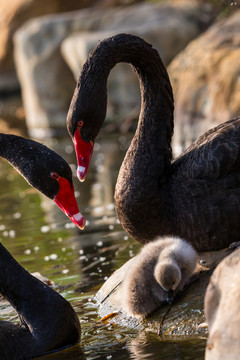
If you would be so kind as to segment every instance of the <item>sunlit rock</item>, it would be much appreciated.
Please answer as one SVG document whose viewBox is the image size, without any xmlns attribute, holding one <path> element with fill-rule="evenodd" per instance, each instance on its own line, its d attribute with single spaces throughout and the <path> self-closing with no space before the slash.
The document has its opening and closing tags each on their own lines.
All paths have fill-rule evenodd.
<svg viewBox="0 0 240 360">
<path fill-rule="evenodd" d="M 192 141 L 209 129 L 236 116 L 240 113 L 240 34 L 240 11 L 236 11 L 232 16 L 217 23 L 195 40 L 190 43 L 172 62 L 168 68 L 173 87 L 175 100 L 175 132 L 174 143 L 180 145 L 185 148 L 192 143 Z"/>
<path fill-rule="evenodd" d="M 240 275 L 240 248 L 222 261 L 215 270 L 211 278 L 206 292 L 205 301 L 205 313 L 208 324 L 209 332 L 209 336 L 206 348 L 205 360 L 235 360 L 239 358 L 240 350 L 240 344 L 239 340 L 240 336 Z"/>
<path fill-rule="evenodd" d="M 9 1 L 0 1 L 0 15 L 1 13 L 0 29 L 0 91 L 10 91 L 20 87 L 16 75 L 13 57 L 13 46 L 12 37 L 16 30 L 26 21 L 41 15 L 63 12 L 81 8 L 88 5 L 92 0 L 70 0 L 66 1 L 62 0 L 50 0 L 52 1 L 44 0 L 13 0 Z"/>
<path fill-rule="evenodd" d="M 87 9 L 77 12 L 39 18 L 29 22 L 19 29 L 15 36 L 15 56 L 18 73 L 21 84 L 24 104 L 28 125 L 31 135 L 38 137 L 45 137 L 47 128 L 56 129 L 65 128 L 65 119 L 74 88 L 75 80 L 60 51 L 60 47 L 63 41 L 71 35 L 77 32 L 86 33 L 81 37 L 75 37 L 63 46 L 64 57 L 71 66 L 76 77 L 80 74 L 80 69 L 89 52 L 103 36 L 125 31 L 134 33 L 143 36 L 159 50 L 166 64 L 192 39 L 196 37 L 209 23 L 210 17 L 206 8 L 195 3 L 186 2 L 185 5 L 147 4 L 135 5 L 131 7 L 124 7 L 105 9 Z M 128 111 L 129 102 L 134 108 L 139 102 L 138 85 L 132 85 L 132 80 L 125 75 L 122 81 L 123 73 L 121 70 L 115 77 L 115 84 L 121 78 L 120 86 L 109 84 L 112 95 L 109 110 L 112 115 L 122 111 L 125 105 Z M 87 38 L 86 32 L 94 33 Z M 126 85 L 129 89 L 126 93 Z M 128 73 L 132 71 L 129 67 Z M 136 80 L 131 72 L 132 77 Z"/>
</svg>

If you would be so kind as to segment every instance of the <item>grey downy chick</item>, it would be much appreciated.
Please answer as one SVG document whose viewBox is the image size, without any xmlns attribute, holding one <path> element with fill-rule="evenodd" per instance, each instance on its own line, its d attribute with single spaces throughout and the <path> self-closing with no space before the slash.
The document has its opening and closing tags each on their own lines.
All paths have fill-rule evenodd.
<svg viewBox="0 0 240 360">
<path fill-rule="evenodd" d="M 197 254 L 190 244 L 180 238 L 174 237 L 163 237 L 151 242 L 145 245 L 137 256 L 136 255 L 123 283 L 123 292 L 122 309 L 128 316 L 132 316 L 141 319 L 152 313 L 164 303 L 168 301 L 170 291 L 174 294 L 182 289 L 192 274 L 196 266 Z"/>
</svg>

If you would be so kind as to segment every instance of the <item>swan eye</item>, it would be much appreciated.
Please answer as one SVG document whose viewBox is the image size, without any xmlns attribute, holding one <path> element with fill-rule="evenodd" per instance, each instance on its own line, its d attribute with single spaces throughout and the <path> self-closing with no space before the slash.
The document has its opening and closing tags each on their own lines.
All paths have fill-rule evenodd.
<svg viewBox="0 0 240 360">
<path fill-rule="evenodd" d="M 50 175 L 52 179 L 58 179 L 59 175 L 57 172 L 52 172 Z"/>
<path fill-rule="evenodd" d="M 83 125 L 84 123 L 81 119 L 80 121 L 78 121 L 77 125 L 80 129 Z"/>
</svg>

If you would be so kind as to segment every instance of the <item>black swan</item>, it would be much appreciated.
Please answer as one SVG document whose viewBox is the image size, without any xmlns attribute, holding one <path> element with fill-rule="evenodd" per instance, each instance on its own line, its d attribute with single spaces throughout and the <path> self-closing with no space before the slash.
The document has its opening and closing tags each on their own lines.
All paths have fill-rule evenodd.
<svg viewBox="0 0 240 360">
<path fill-rule="evenodd" d="M 79 211 L 75 197 L 71 170 L 68 164 L 63 158 L 47 147 L 35 141 L 14 135 L 0 133 L 0 156 L 6 159 L 30 184 L 48 197 L 54 200 L 55 202 L 60 208 L 79 228 L 83 229 L 86 221 Z"/>
<path fill-rule="evenodd" d="M 215 250 L 223 248 L 235 241 L 239 240 L 240 224 L 240 118 L 228 121 L 209 131 L 199 138 L 180 156 L 172 162 L 171 140 L 173 132 L 173 98 L 172 89 L 166 69 L 155 49 L 139 37 L 126 34 L 119 34 L 101 42 L 89 57 L 84 66 L 75 90 L 67 118 L 67 126 L 75 146 L 78 163 L 78 177 L 84 181 L 91 157 L 94 141 L 105 119 L 107 103 L 107 81 L 110 70 L 119 62 L 131 63 L 138 76 L 141 92 L 141 110 L 137 129 L 120 170 L 115 191 L 115 204 L 117 215 L 123 227 L 133 238 L 142 243 L 153 240 L 158 236 L 171 235 L 178 236 L 188 241 L 198 250 Z"/>
<path fill-rule="evenodd" d="M 172 296 L 181 290 L 187 282 L 192 274 L 196 266 L 197 254 L 190 244 L 180 238 L 170 237 L 164 237 L 148 243 L 144 246 L 139 254 L 132 259 L 127 273 L 122 285 L 122 309 L 127 315 L 136 317 L 141 319 L 152 313 L 157 309 Z"/>
<path fill-rule="evenodd" d="M 81 332 L 78 318 L 75 312 L 69 303 L 63 297 L 48 286 L 27 272 L 11 255 L 0 242 L 0 291 L 16 310 L 18 312 L 21 322 L 20 324 L 16 324 L 6 321 L 0 321 L 0 360 L 23 360 L 30 359 L 48 352 L 59 350 L 62 348 L 76 344 L 79 341 Z"/>
</svg>

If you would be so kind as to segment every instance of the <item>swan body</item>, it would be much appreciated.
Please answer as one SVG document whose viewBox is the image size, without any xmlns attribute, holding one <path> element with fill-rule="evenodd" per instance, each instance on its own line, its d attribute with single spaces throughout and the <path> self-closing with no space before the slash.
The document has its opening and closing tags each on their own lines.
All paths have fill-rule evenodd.
<svg viewBox="0 0 240 360">
<path fill-rule="evenodd" d="M 9 162 L 29 183 L 31 185 L 48 197 L 54 200 L 60 208 L 81 230 L 85 224 L 85 220 L 79 211 L 75 197 L 71 170 L 68 164 L 63 158 L 47 147 L 35 141 L 14 135 L 0 133 L 0 156 Z"/>
<path fill-rule="evenodd" d="M 127 313 L 127 315 L 136 317 L 141 319 L 152 313 L 157 309 L 165 302 L 169 300 L 169 292 L 176 293 L 182 289 L 194 271 L 196 264 L 197 254 L 190 244 L 180 238 L 170 237 L 164 237 L 151 242 L 145 245 L 140 252 L 132 261 L 129 269 L 123 282 L 122 310 Z"/>
<path fill-rule="evenodd" d="M 20 325 L 5 321 L 0 321 L 0 356 L 1 360 L 24 360 L 39 356 L 45 353 L 58 350 L 64 347 L 76 344 L 80 338 L 80 326 L 78 318 L 72 307 L 63 297 L 48 286 L 27 272 L 11 255 L 0 242 L 0 291 L 17 311 L 20 318 Z"/>
<path fill-rule="evenodd" d="M 216 250 L 226 247 L 231 243 L 239 240 L 240 222 L 240 118 L 230 120 L 207 132 L 198 139 L 180 156 L 172 162 L 171 140 L 173 132 L 173 98 L 172 89 L 166 69 L 156 50 L 141 38 L 127 34 L 119 34 L 101 42 L 89 57 L 83 68 L 72 99 L 67 118 L 67 127 L 75 146 L 78 163 L 78 176 L 82 181 L 86 177 L 95 139 L 105 119 L 107 103 L 107 79 L 112 68 L 119 62 L 125 62 L 131 64 L 139 79 L 141 94 L 141 109 L 137 129 L 120 169 L 115 190 L 115 204 L 117 215 L 123 227 L 128 234 L 139 242 L 144 243 L 154 240 L 157 236 L 173 235 L 186 239 L 199 251 Z"/>
</svg>

